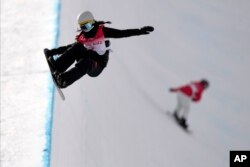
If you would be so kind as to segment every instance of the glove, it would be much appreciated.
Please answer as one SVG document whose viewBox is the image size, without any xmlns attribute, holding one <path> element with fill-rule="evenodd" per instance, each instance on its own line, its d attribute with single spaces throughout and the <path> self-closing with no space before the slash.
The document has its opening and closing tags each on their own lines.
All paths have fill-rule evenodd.
<svg viewBox="0 0 250 167">
<path fill-rule="evenodd" d="M 170 92 L 174 92 L 177 91 L 173 88 L 170 88 L 169 90 Z"/>
<path fill-rule="evenodd" d="M 154 31 L 154 28 L 151 26 L 144 26 L 146 27 L 142 27 L 140 30 L 142 35 L 144 35 L 148 34 L 153 31 Z"/>
</svg>

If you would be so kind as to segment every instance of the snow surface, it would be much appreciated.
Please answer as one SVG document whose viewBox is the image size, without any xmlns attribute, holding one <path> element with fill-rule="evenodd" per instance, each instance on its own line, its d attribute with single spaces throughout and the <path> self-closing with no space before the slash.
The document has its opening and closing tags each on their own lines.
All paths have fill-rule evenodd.
<svg viewBox="0 0 250 167">
<path fill-rule="evenodd" d="M 250 40 L 250 1 L 216 0 L 207 1 L 203 0 L 167 0 L 163 1 L 145 0 L 135 0 L 119 1 L 115 0 L 97 1 L 76 0 L 73 4 L 70 0 L 62 0 L 59 45 L 63 45 L 73 42 L 76 28 L 76 16 L 80 11 L 91 10 L 97 20 L 112 21 L 113 24 L 107 26 L 124 29 L 129 28 L 138 28 L 148 25 L 156 27 L 151 35 L 111 40 L 111 45 L 114 52 L 110 54 L 110 60 L 107 67 L 100 76 L 96 78 L 84 77 L 64 91 L 67 100 L 63 103 L 56 93 L 52 137 L 51 167 L 83 166 L 92 167 L 126 167 L 130 166 L 143 167 L 168 166 L 181 167 L 185 166 L 200 167 L 209 167 L 213 166 L 229 167 L 229 150 L 250 150 L 250 103 L 250 79 L 248 75 L 250 68 L 249 46 Z M 191 134 L 187 134 L 170 119 L 165 112 L 174 110 L 176 103 L 175 94 L 168 93 L 168 89 L 173 86 L 177 86 L 206 77 L 211 82 L 211 86 L 204 95 L 202 102 L 191 106 L 189 121 Z"/>
<path fill-rule="evenodd" d="M 1 130 L 1 158 L 0 167 L 37 167 L 48 166 L 49 158 L 50 121 L 53 89 L 49 72 L 43 53 L 43 47 L 55 47 L 56 31 L 56 18 L 57 14 L 56 1 L 46 0 L 9 0 L 5 1 L 1 1 Z"/>
</svg>

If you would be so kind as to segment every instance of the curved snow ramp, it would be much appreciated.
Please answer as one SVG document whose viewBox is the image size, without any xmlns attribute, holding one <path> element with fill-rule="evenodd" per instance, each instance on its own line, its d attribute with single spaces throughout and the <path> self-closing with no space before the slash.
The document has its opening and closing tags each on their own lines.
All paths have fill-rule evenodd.
<svg viewBox="0 0 250 167">
<path fill-rule="evenodd" d="M 103 1 L 61 0 L 61 12 L 59 46 L 68 44 L 74 41 L 77 14 L 85 10 L 89 10 L 93 12 L 97 20 L 109 20 L 113 22 L 110 26 L 123 29 L 130 28 L 137 28 L 147 25 L 155 25 L 155 32 L 146 36 L 133 37 L 125 39 L 111 40 L 112 51 L 108 66 L 99 77 L 95 78 L 85 76 L 71 86 L 64 90 L 66 101 L 62 101 L 56 92 L 55 96 L 52 134 L 51 167 L 140 167 L 173 166 L 177 167 L 190 166 L 194 167 L 229 166 L 229 149 L 245 149 L 249 148 L 250 135 L 243 132 L 249 131 L 249 113 L 247 112 L 250 107 L 246 99 L 250 98 L 248 94 L 243 91 L 250 83 L 249 79 L 236 74 L 246 73 L 248 68 L 236 68 L 233 74 L 229 76 L 223 73 L 232 67 L 221 62 L 231 63 L 238 67 L 247 67 L 249 62 L 247 45 L 241 45 L 242 40 L 249 44 L 249 24 L 247 17 L 249 13 L 247 1 L 235 2 L 235 4 L 225 4 L 218 2 L 178 1 L 174 0 L 166 1 L 136 1 L 131 0 L 123 1 L 111 0 Z M 166 114 L 167 110 L 173 110 L 176 103 L 175 95 L 168 92 L 168 87 L 180 85 L 203 77 L 208 78 L 214 87 L 205 93 L 203 102 L 198 105 L 193 105 L 190 114 L 190 122 L 191 134 L 186 133 Z M 233 85 L 243 90 L 234 91 L 233 86 L 224 84 L 236 80 L 244 81 Z M 240 41 L 232 41 L 233 37 L 229 31 L 242 37 Z M 239 16 L 241 28 L 236 28 L 231 19 L 236 21 Z M 238 61 L 234 54 L 239 55 L 247 61 L 244 62 Z M 235 113 L 235 108 L 240 109 L 241 113 Z M 228 48 L 232 49 L 234 55 Z M 222 98 L 226 93 L 226 98 Z"/>
</svg>

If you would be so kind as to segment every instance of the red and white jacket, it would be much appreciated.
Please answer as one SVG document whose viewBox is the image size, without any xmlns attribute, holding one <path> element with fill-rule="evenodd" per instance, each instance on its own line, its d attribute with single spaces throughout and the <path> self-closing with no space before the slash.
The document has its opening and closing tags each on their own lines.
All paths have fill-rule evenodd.
<svg viewBox="0 0 250 167">
<path fill-rule="evenodd" d="M 83 33 L 79 36 L 77 36 L 77 41 L 83 44 L 85 48 L 89 49 L 87 50 L 92 50 L 96 52 L 100 55 L 104 55 L 107 50 L 107 48 L 105 44 L 105 40 L 103 30 L 103 25 L 100 25 L 98 28 L 96 35 L 92 38 L 86 38 Z"/>
<path fill-rule="evenodd" d="M 205 89 L 203 85 L 200 81 L 196 82 L 192 82 L 189 84 L 175 88 L 170 88 L 170 91 L 173 92 L 181 92 L 192 99 L 192 100 L 196 102 L 200 101 L 204 90 Z"/>
</svg>

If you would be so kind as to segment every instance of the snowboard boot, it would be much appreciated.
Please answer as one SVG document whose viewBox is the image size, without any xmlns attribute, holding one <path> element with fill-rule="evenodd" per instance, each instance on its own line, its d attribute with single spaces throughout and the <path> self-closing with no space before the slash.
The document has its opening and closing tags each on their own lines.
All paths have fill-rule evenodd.
<svg viewBox="0 0 250 167">
<path fill-rule="evenodd" d="M 46 55 L 47 59 L 52 56 L 53 56 L 52 52 L 50 52 L 52 51 L 46 48 L 44 50 L 44 54 Z"/>
<path fill-rule="evenodd" d="M 182 127 L 187 128 L 188 126 L 186 123 L 186 119 L 185 118 L 181 118 L 179 122 L 181 126 L 184 126 Z"/>
<path fill-rule="evenodd" d="M 48 61 L 53 71 L 57 71 L 55 70 L 57 69 L 55 64 L 56 64 L 55 60 L 54 60 L 53 56 L 52 56 L 48 58 Z"/>
<path fill-rule="evenodd" d="M 53 71 L 56 71 L 55 61 L 53 57 L 53 55 L 51 51 L 52 50 L 50 50 L 46 48 L 44 49 L 44 53 Z"/>
<path fill-rule="evenodd" d="M 68 86 L 65 80 L 63 79 L 62 74 L 58 73 L 59 72 L 54 72 L 53 74 L 55 79 L 56 79 L 57 84 L 59 88 L 66 88 Z"/>
</svg>

